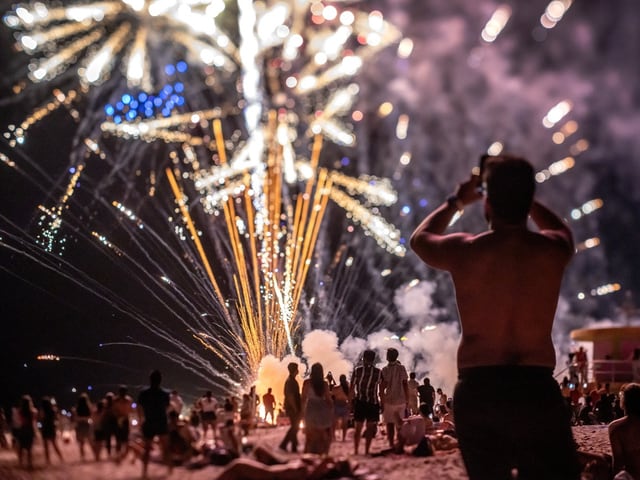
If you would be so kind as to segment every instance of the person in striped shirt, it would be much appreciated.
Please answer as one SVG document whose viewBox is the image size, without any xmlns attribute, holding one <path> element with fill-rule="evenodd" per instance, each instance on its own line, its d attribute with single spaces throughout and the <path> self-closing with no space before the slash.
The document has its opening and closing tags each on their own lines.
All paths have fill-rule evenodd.
<svg viewBox="0 0 640 480">
<path fill-rule="evenodd" d="M 364 433 L 365 443 L 365 455 L 368 455 L 371 443 L 377 431 L 377 424 L 379 420 L 380 410 L 380 394 L 381 370 L 373 365 L 376 355 L 373 350 L 367 350 L 363 353 L 362 364 L 356 367 L 352 375 L 350 385 L 350 398 L 353 408 L 355 428 L 354 437 L 354 454 L 358 454 L 359 445 L 363 426 L 366 421 L 366 428 Z"/>
</svg>

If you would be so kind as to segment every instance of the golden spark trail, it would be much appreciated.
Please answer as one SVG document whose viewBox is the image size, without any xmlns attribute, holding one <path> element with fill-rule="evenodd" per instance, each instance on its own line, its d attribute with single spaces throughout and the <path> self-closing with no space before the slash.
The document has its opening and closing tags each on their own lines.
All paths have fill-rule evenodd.
<svg viewBox="0 0 640 480">
<path fill-rule="evenodd" d="M 189 212 L 185 205 L 184 197 L 170 168 L 167 168 L 165 171 L 171 186 L 172 190 L 184 219 L 187 223 L 188 228 L 191 234 L 210 281 L 221 304 L 224 304 L 224 298 L 221 292 L 212 270 L 206 254 L 200 241 L 199 236 Z"/>
</svg>

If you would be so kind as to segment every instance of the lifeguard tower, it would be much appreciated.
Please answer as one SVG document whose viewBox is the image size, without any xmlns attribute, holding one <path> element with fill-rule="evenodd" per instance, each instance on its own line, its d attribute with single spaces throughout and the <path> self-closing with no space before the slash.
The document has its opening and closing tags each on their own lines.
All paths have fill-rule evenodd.
<svg viewBox="0 0 640 480">
<path fill-rule="evenodd" d="M 593 357 L 589 365 L 589 377 L 592 382 L 604 384 L 608 383 L 615 387 L 631 381 L 640 382 L 640 327 L 622 326 L 623 327 L 588 328 L 573 330 L 570 335 L 572 341 L 593 342 Z"/>
</svg>

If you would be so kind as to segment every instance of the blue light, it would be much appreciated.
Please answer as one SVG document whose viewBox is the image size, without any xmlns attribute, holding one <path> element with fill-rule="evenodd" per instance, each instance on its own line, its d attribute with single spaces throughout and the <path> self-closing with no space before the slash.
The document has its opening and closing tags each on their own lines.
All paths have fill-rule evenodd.
<svg viewBox="0 0 640 480">
<path fill-rule="evenodd" d="M 343 157 L 341 160 L 341 162 L 342 166 L 346 166 L 349 165 L 350 161 L 351 160 L 347 157 Z"/>
<path fill-rule="evenodd" d="M 154 106 L 159 107 L 161 107 L 163 103 L 163 100 L 161 98 L 157 97 L 153 99 L 153 102 Z"/>
<path fill-rule="evenodd" d="M 137 109 L 139 106 L 139 104 L 137 100 L 133 99 L 130 103 L 130 108 L 135 109 Z"/>
<path fill-rule="evenodd" d="M 185 101 L 184 97 L 180 96 L 175 100 L 176 105 L 180 106 L 184 105 Z"/>
<path fill-rule="evenodd" d="M 121 101 L 120 101 L 116 103 L 116 109 L 120 111 L 122 111 L 124 107 L 124 103 Z"/>
<path fill-rule="evenodd" d="M 138 99 L 140 102 L 144 102 L 146 101 L 148 97 L 147 93 L 143 92 L 142 92 L 138 94 Z"/>
<path fill-rule="evenodd" d="M 119 124 L 122 122 L 122 119 L 120 115 L 115 115 L 113 118 L 114 123 Z"/>
<path fill-rule="evenodd" d="M 162 115 L 165 117 L 169 117 L 171 116 L 171 112 L 170 110 L 165 108 L 165 109 L 162 110 Z"/>
<path fill-rule="evenodd" d="M 411 212 L 411 208 L 407 205 L 404 205 L 401 210 L 401 213 L 404 215 L 406 215 L 410 213 Z"/>
<path fill-rule="evenodd" d="M 180 93 L 182 93 L 184 90 L 184 84 L 180 82 L 176 82 L 174 86 L 174 88 L 175 92 Z"/>
<path fill-rule="evenodd" d="M 150 118 L 154 116 L 154 111 L 151 109 L 146 109 L 144 113 L 145 115 L 145 117 Z"/>
<path fill-rule="evenodd" d="M 422 198 L 421 200 L 420 198 L 419 205 L 422 207 L 426 207 L 428 205 L 428 201 L 424 198 Z"/>
<path fill-rule="evenodd" d="M 122 102 L 126 105 L 127 105 L 131 102 L 132 98 L 131 95 L 127 94 L 123 94 L 125 95 L 122 95 Z"/>
<path fill-rule="evenodd" d="M 175 74 L 175 66 L 171 64 L 167 65 L 166 65 L 164 70 L 166 75 L 171 76 Z"/>
<path fill-rule="evenodd" d="M 170 100 L 168 100 L 165 104 L 165 108 L 170 110 L 174 108 L 174 102 Z"/>
<path fill-rule="evenodd" d="M 163 93 L 167 96 L 168 96 L 173 93 L 173 86 L 168 84 L 163 87 L 162 92 Z"/>
<path fill-rule="evenodd" d="M 181 61 L 177 63 L 176 67 L 178 71 L 178 72 L 183 73 L 187 71 L 188 67 L 186 62 L 182 61 Z"/>
<path fill-rule="evenodd" d="M 74 174 L 76 172 L 76 168 L 74 167 L 70 167 L 69 169 L 69 173 L 72 174 Z"/>
<path fill-rule="evenodd" d="M 127 112 L 126 117 L 129 120 L 133 120 L 135 119 L 137 115 L 137 111 L 135 110 L 131 110 Z"/>
<path fill-rule="evenodd" d="M 105 104 L 104 110 L 106 114 L 106 115 L 111 116 L 115 113 L 115 109 L 114 108 L 111 104 L 107 104 L 106 106 Z"/>
<path fill-rule="evenodd" d="M 147 109 L 153 109 L 154 104 L 152 100 L 148 100 L 144 102 L 144 108 Z"/>
</svg>

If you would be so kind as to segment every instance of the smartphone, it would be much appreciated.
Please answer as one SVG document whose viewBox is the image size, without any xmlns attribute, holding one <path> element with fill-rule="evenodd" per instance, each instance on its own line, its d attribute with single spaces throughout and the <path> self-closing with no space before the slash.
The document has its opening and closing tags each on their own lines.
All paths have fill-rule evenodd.
<svg viewBox="0 0 640 480">
<path fill-rule="evenodd" d="M 488 154 L 484 154 L 480 156 L 479 161 L 478 170 L 478 174 L 481 180 L 482 180 L 483 175 L 487 159 L 491 157 L 492 156 Z"/>
</svg>

